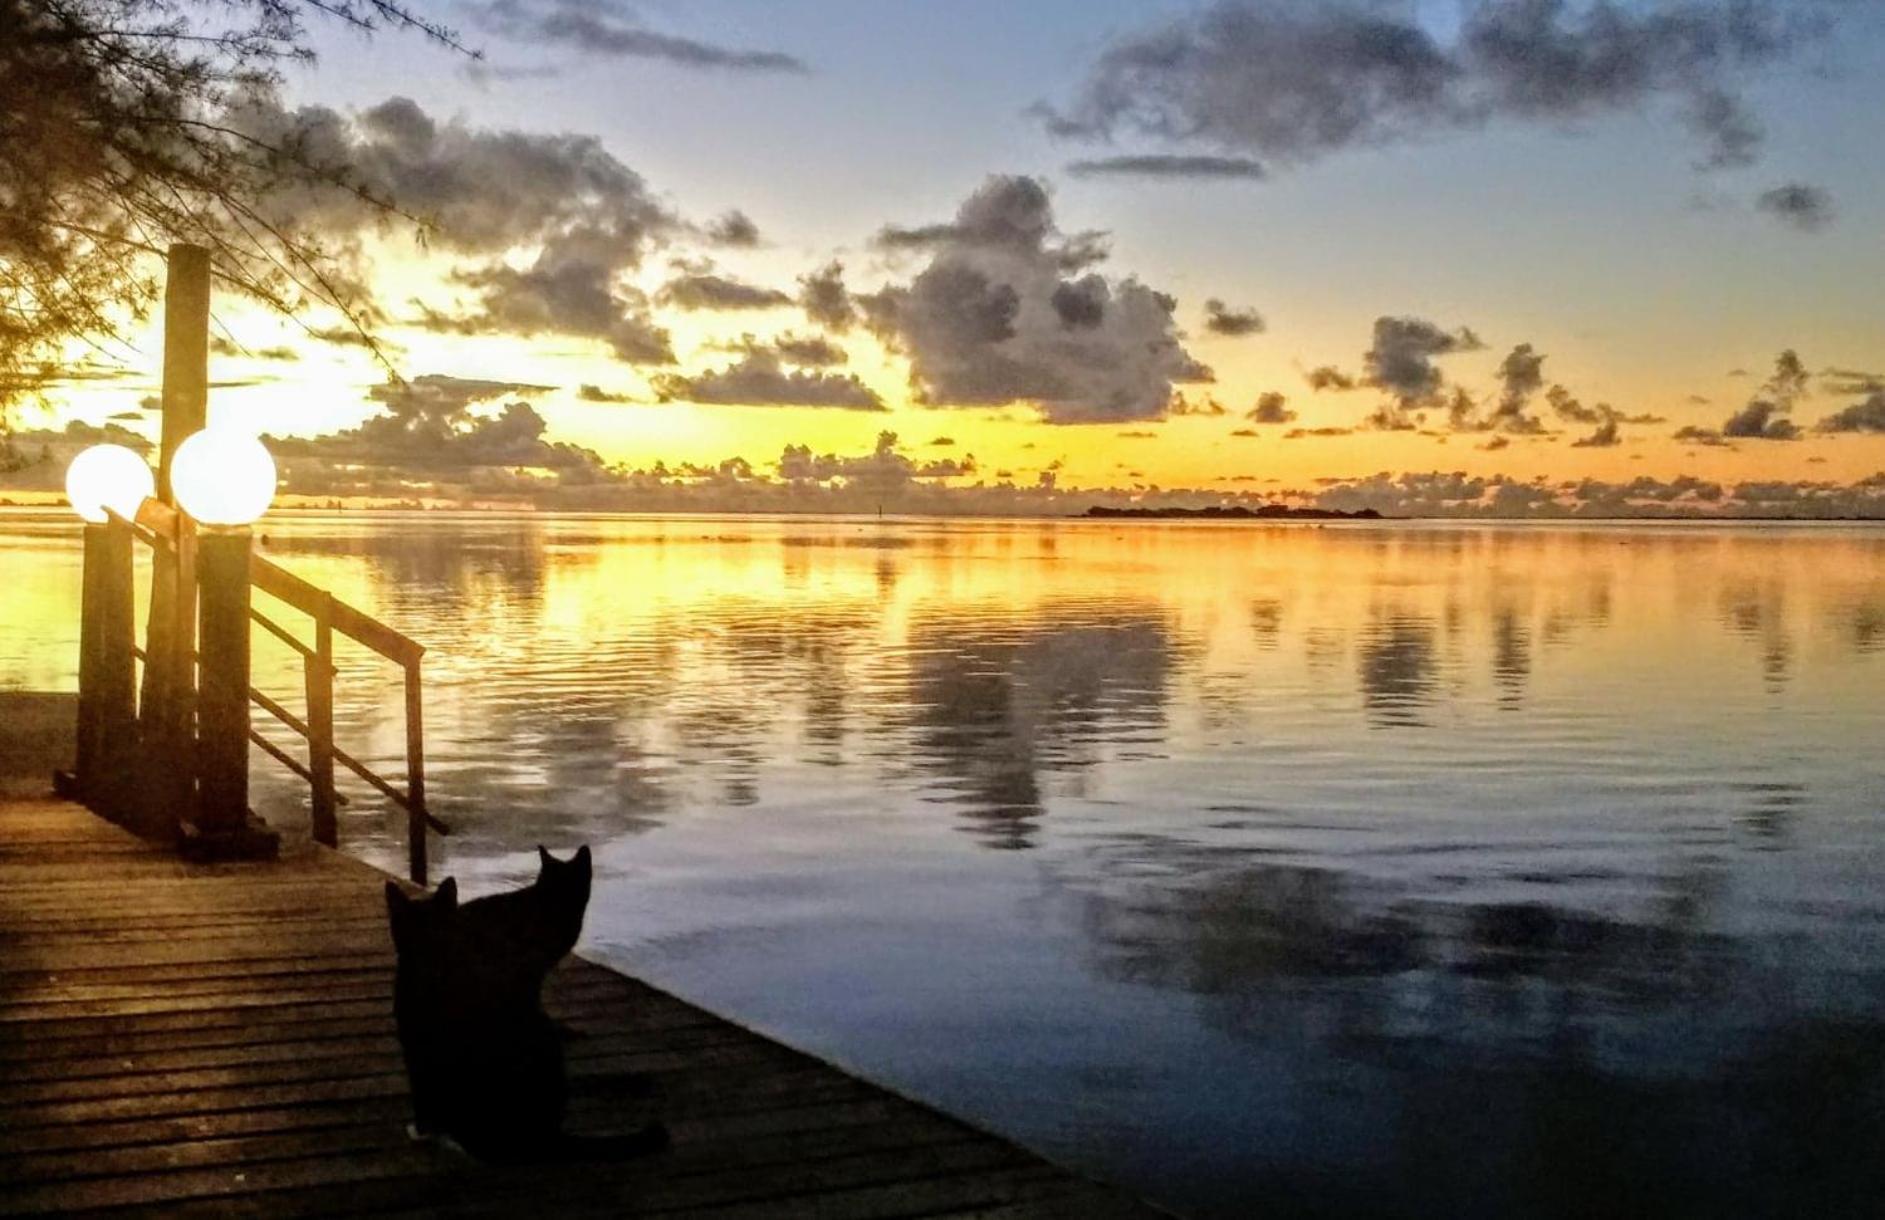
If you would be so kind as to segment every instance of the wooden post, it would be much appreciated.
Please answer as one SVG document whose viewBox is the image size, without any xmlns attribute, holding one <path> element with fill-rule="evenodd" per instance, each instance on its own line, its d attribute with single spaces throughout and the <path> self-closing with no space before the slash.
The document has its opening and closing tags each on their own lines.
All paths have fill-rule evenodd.
<svg viewBox="0 0 1885 1220">
<path fill-rule="evenodd" d="M 181 243 L 170 246 L 164 309 L 164 349 L 161 450 L 157 481 L 157 498 L 175 505 L 169 474 L 175 452 L 182 441 L 205 426 L 207 417 L 210 280 L 209 250 Z"/>
<path fill-rule="evenodd" d="M 113 515 L 103 527 L 100 571 L 95 591 L 98 640 L 94 678 L 98 739 L 96 762 L 100 769 L 91 782 L 102 813 L 117 820 L 126 816 L 134 796 L 137 747 L 133 534 L 128 521 Z"/>
<path fill-rule="evenodd" d="M 407 662 L 404 668 L 404 679 L 408 797 L 409 874 L 414 884 L 427 885 L 427 820 L 426 816 L 421 679 L 417 660 Z"/>
<path fill-rule="evenodd" d="M 309 769 L 311 777 L 311 828 L 313 840 L 330 847 L 338 847 L 338 834 L 334 777 L 333 695 L 334 674 L 331 595 L 323 595 L 317 603 L 313 616 L 315 639 L 313 654 L 304 658 L 309 736 Z"/>
<path fill-rule="evenodd" d="M 84 527 L 78 671 L 77 717 L 75 731 L 74 780 L 79 798 L 89 802 L 97 788 L 103 768 L 104 733 L 101 672 L 103 650 L 102 593 L 104 575 L 107 525 L 88 523 Z"/>
<path fill-rule="evenodd" d="M 193 706 L 196 603 L 193 544 L 187 520 L 179 525 L 175 553 L 154 563 L 146 639 L 146 660 L 142 702 L 147 774 L 164 777 L 149 797 L 153 827 L 174 826 L 186 809 L 193 770 L 184 764 Z M 164 313 L 164 358 L 162 392 L 162 428 L 156 499 L 175 507 L 169 474 L 177 446 L 207 423 L 210 263 L 207 249 L 179 243 L 169 250 Z"/>
<path fill-rule="evenodd" d="M 248 527 L 202 527 L 197 536 L 200 661 L 196 703 L 197 798 L 194 815 L 184 832 L 182 848 L 194 859 L 270 859 L 278 852 L 279 838 L 248 811 L 250 648 L 250 570 L 251 534 Z"/>
</svg>

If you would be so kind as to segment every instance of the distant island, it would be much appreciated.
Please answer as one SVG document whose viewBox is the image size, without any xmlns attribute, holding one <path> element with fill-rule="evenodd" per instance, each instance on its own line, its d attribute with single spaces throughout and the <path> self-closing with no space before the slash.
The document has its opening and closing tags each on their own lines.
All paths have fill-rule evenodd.
<svg viewBox="0 0 1885 1220">
<path fill-rule="evenodd" d="M 1379 520 L 1384 516 L 1372 507 L 1350 512 L 1329 509 L 1301 508 L 1272 504 L 1253 509 L 1243 505 L 1194 508 L 1174 507 L 1148 508 L 1119 508 L 1097 505 L 1089 507 L 1082 516 L 1100 519 L 1162 519 L 1166 518 L 1244 520 L 1302 519 L 1323 520 Z"/>
</svg>

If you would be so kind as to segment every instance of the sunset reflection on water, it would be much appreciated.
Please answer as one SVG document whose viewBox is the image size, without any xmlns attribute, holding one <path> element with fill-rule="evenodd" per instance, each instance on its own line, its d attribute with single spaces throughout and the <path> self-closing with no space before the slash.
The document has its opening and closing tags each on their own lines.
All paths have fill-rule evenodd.
<svg viewBox="0 0 1885 1220">
<path fill-rule="evenodd" d="M 741 1019 L 1182 1207 L 1241 1216 L 1252 1198 L 1284 1213 L 1632 1211 L 1839 1211 L 1876 1197 L 1885 1147 L 1885 530 L 1844 526 L 1276 525 L 346 515 L 269 521 L 266 553 L 425 642 L 433 806 L 459 833 L 435 845 L 435 867 L 479 891 L 534 872 L 533 844 L 595 843 L 601 869 L 586 950 Z M 76 664 L 77 534 L 56 517 L 1 516 L 0 686 L 69 689 Z M 340 679 L 339 740 L 376 769 L 399 772 L 399 675 L 350 652 Z M 404 858 L 399 821 L 356 790 L 342 845 L 393 869 Z M 306 795 L 264 758 L 255 768 L 259 812 L 294 828 Z M 300 691 L 292 653 L 258 636 L 257 685 L 281 696 Z"/>
</svg>

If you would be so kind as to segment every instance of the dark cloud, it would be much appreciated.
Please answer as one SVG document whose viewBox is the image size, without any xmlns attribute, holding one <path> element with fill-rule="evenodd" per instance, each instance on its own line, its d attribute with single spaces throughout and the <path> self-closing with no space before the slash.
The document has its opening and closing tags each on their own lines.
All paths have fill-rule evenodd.
<svg viewBox="0 0 1885 1220">
<path fill-rule="evenodd" d="M 715 345 L 721 350 L 744 354 L 762 353 L 770 355 L 785 363 L 803 367 L 820 368 L 834 367 L 848 362 L 848 355 L 844 348 L 823 335 L 800 335 L 784 333 L 762 341 L 751 334 L 744 335 L 738 341 Z"/>
<path fill-rule="evenodd" d="M 776 466 L 781 481 L 797 484 L 839 482 L 882 496 L 920 481 L 949 479 L 976 473 L 975 458 L 916 460 L 900 452 L 897 433 L 885 431 L 879 433 L 874 450 L 866 455 L 849 457 L 832 454 L 815 454 L 809 445 L 786 445 Z"/>
<path fill-rule="evenodd" d="M 363 468 L 452 480 L 475 468 L 534 468 L 553 472 L 559 482 L 582 483 L 608 477 L 605 463 L 591 450 L 546 439 L 547 424 L 527 402 L 510 401 L 494 413 L 475 413 L 471 408 L 517 394 L 544 393 L 550 387 L 432 375 L 377 386 L 367 397 L 386 406 L 386 413 L 370 418 L 357 427 L 317 438 L 264 437 L 270 449 L 285 465 L 290 489 L 313 493 L 358 491 L 370 483 L 379 488 L 381 475 L 351 473 Z"/>
<path fill-rule="evenodd" d="M 599 404 L 613 404 L 634 403 L 638 401 L 635 397 L 624 392 L 606 390 L 600 386 L 592 383 L 582 383 L 578 388 L 576 395 L 577 399 L 584 402 Z"/>
<path fill-rule="evenodd" d="M 1476 447 L 1484 451 L 1497 451 L 1509 447 L 1512 443 L 1508 436 L 1495 434 Z"/>
<path fill-rule="evenodd" d="M 1820 420 L 1816 426 L 1818 431 L 1829 433 L 1885 433 L 1885 389 L 1876 389 L 1864 399 Z"/>
<path fill-rule="evenodd" d="M 1591 434 L 1572 442 L 1572 448 L 1593 448 L 1612 447 L 1622 444 L 1618 419 L 1613 415 L 1600 422 Z"/>
<path fill-rule="evenodd" d="M 874 236 L 872 244 L 887 251 L 978 250 L 1009 252 L 1032 261 L 1048 260 L 1060 271 L 1072 274 L 1107 258 L 1106 234 L 1093 230 L 1062 236 L 1053 220 L 1051 198 L 1043 181 L 1024 175 L 993 175 L 961 204 L 952 222 L 911 227 L 887 225 Z"/>
<path fill-rule="evenodd" d="M 1810 374 L 1795 351 L 1789 349 L 1780 353 L 1776 360 L 1773 373 L 1757 395 L 1725 421 L 1720 430 L 1724 438 L 1775 440 L 1797 440 L 1801 430 L 1788 416 L 1796 400 L 1808 393 Z"/>
<path fill-rule="evenodd" d="M 1266 330 L 1266 323 L 1258 311 L 1250 308 L 1232 308 L 1220 299 L 1210 298 L 1205 303 L 1205 329 L 1211 333 L 1224 336 L 1237 337 L 1260 334 Z"/>
<path fill-rule="evenodd" d="M 481 24 L 514 41 L 569 48 L 587 56 L 656 60 L 692 69 L 803 74 L 809 69 L 799 57 L 776 51 L 734 49 L 644 28 L 629 7 L 606 0 L 492 0 L 469 6 Z"/>
<path fill-rule="evenodd" d="M 1354 430 L 1348 427 L 1329 427 L 1303 428 L 1292 429 L 1285 433 L 1283 439 L 1290 440 L 1310 438 L 1334 437 L 1351 435 Z"/>
<path fill-rule="evenodd" d="M 1830 367 L 1819 371 L 1819 388 L 1825 393 L 1836 396 L 1863 395 L 1885 390 L 1885 374 L 1848 368 Z"/>
<path fill-rule="evenodd" d="M 1444 379 L 1434 360 L 1440 356 L 1482 349 L 1484 344 L 1469 327 L 1449 331 L 1421 318 L 1381 316 L 1374 323 L 1372 346 L 1363 354 L 1363 384 L 1386 391 L 1391 399 L 1369 416 L 1369 426 L 1383 430 L 1411 430 L 1415 425 L 1409 413 L 1419 407 L 1439 405 Z"/>
<path fill-rule="evenodd" d="M 840 333 L 846 332 L 857 319 L 856 305 L 844 282 L 842 263 L 834 260 L 819 270 L 799 278 L 800 291 L 799 304 L 811 321 Z"/>
<path fill-rule="evenodd" d="M 1702 143 L 1697 165 L 1708 168 L 1748 164 L 1761 142 L 1760 124 L 1733 90 L 1751 71 L 1784 58 L 1811 28 L 1779 0 L 1677 0 L 1650 7 L 1563 3 L 1558 0 L 1483 0 L 1469 7 L 1454 39 L 1440 42 L 1408 11 L 1355 3 L 1310 4 L 1284 0 L 1219 0 L 1203 9 L 1120 37 L 1102 52 L 1068 106 L 1037 108 L 1050 132 L 1073 139 L 1107 139 L 1124 130 L 1163 141 L 1259 155 L 1284 164 L 1302 164 L 1338 151 L 1408 141 L 1500 120 L 1560 127 L 1608 115 L 1634 113 L 1664 98 L 1675 100 L 1679 117 Z"/>
<path fill-rule="evenodd" d="M 1157 439 L 1158 433 L 1146 430 L 1127 430 L 1116 433 L 1118 437 L 1126 439 Z"/>
<path fill-rule="evenodd" d="M 944 436 L 939 436 L 932 439 L 928 444 L 937 447 L 952 447 L 957 443 L 952 437 Z"/>
<path fill-rule="evenodd" d="M 793 299 L 782 291 L 749 284 L 713 273 L 682 274 L 666 283 L 657 293 L 655 299 L 658 304 L 686 310 L 718 310 L 725 311 L 775 308 L 791 304 Z"/>
<path fill-rule="evenodd" d="M 1324 390 L 1343 392 L 1358 389 L 1360 384 L 1357 378 L 1333 366 L 1325 365 L 1314 368 L 1305 374 L 1305 379 L 1313 391 L 1320 392 Z"/>
<path fill-rule="evenodd" d="M 1186 180 L 1259 180 L 1267 176 L 1262 163 L 1250 158 L 1201 155 L 1123 155 L 1074 161 L 1066 166 L 1067 173 L 1075 177 L 1122 176 Z"/>
<path fill-rule="evenodd" d="M 1094 328 L 1102 324 L 1110 297 L 1110 288 L 1102 276 L 1090 273 L 1075 280 L 1061 281 L 1050 296 L 1050 302 L 1063 325 L 1069 328 Z"/>
<path fill-rule="evenodd" d="M 229 121 L 237 129 L 290 150 L 309 165 L 329 169 L 358 190 L 304 182 L 265 201 L 271 215 L 353 240 L 382 217 L 359 197 L 361 193 L 429 220 L 428 245 L 445 253 L 486 260 L 457 270 L 453 279 L 475 296 L 469 308 L 450 311 L 421 306 L 419 325 L 462 333 L 562 334 L 603 341 L 627 362 L 671 363 L 667 335 L 649 319 L 642 294 L 622 282 L 654 246 L 684 228 L 636 174 L 608 153 L 594 137 L 471 128 L 458 120 L 441 124 L 410 99 L 397 96 L 349 120 L 323 106 L 284 111 L 258 99 L 231 114 Z M 508 257 L 518 249 L 535 249 L 535 258 L 521 267 Z M 361 342 L 328 332 L 329 341 Z"/>
<path fill-rule="evenodd" d="M 908 356 L 916 400 L 932 406 L 995 406 L 1018 402 L 1032 403 L 1049 423 L 1120 422 L 1158 418 L 1165 413 L 1175 383 L 1206 380 L 1211 374 L 1182 348 L 1173 318 L 1174 301 L 1131 277 L 1109 279 L 1092 272 L 1072 281 L 1066 277 L 1104 257 L 1104 247 L 1094 233 L 1064 237 L 1055 225 L 1046 189 L 1031 177 L 991 177 L 966 199 L 951 222 L 914 228 L 887 227 L 875 239 L 881 248 L 928 252 L 929 262 L 907 283 L 894 283 L 859 300 L 868 326 L 891 349 Z"/>
<path fill-rule="evenodd" d="M 1297 418 L 1297 413 L 1287 407 L 1285 395 L 1274 390 L 1260 394 L 1254 406 L 1247 412 L 1245 417 L 1254 422 L 1264 424 L 1282 424 L 1292 422 Z"/>
<path fill-rule="evenodd" d="M 760 244 L 760 234 L 756 225 L 743 211 L 732 209 L 717 218 L 706 227 L 709 239 L 720 245 L 739 248 L 751 248 Z"/>
<path fill-rule="evenodd" d="M 660 374 L 652 380 L 660 399 L 709 404 L 760 406 L 805 406 L 874 411 L 886 410 L 879 396 L 855 376 L 784 369 L 775 353 L 756 349 L 725 369 L 690 375 Z"/>
<path fill-rule="evenodd" d="M 1204 394 L 1194 399 L 1181 392 L 1173 395 L 1167 414 L 1174 416 L 1197 416 L 1216 417 L 1228 414 L 1228 409 L 1212 395 Z"/>
<path fill-rule="evenodd" d="M 1500 396 L 1490 423 L 1492 430 L 1519 433 L 1536 433 L 1544 430 L 1540 421 L 1527 412 L 1532 398 L 1543 386 L 1543 366 L 1546 356 L 1536 351 L 1530 343 L 1523 343 L 1514 347 L 1502 361 L 1497 371 L 1501 387 Z"/>
<path fill-rule="evenodd" d="M 1241 438 L 1257 438 L 1261 435 L 1257 430 L 1246 428 L 1233 430 L 1230 434 L 1232 437 Z"/>
<path fill-rule="evenodd" d="M 1836 216 L 1830 193 L 1822 188 L 1800 183 L 1788 183 L 1763 192 L 1756 199 L 1756 208 L 1801 231 L 1811 233 L 1826 229 Z"/>
</svg>

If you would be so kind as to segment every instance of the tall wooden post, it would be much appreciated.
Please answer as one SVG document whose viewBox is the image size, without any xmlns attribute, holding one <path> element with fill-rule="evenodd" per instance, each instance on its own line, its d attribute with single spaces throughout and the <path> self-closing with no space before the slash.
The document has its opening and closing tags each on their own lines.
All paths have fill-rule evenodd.
<svg viewBox="0 0 1885 1220">
<path fill-rule="evenodd" d="M 145 800 L 145 830 L 161 834 L 173 833 L 193 800 L 195 778 L 192 753 L 195 680 L 196 618 L 195 541 L 190 520 L 181 517 L 168 554 L 159 554 L 153 564 L 142 705 L 142 734 L 146 774 L 154 779 Z M 173 457 L 183 440 L 206 425 L 210 263 L 207 249 L 179 243 L 169 250 L 165 302 L 161 441 L 156 498 L 174 507 L 177 503 L 169 480 Z"/>
<path fill-rule="evenodd" d="M 210 271 L 209 250 L 180 242 L 169 249 L 164 311 L 164 353 L 160 463 L 157 475 L 157 498 L 175 506 L 170 478 L 171 466 L 177 447 L 189 436 L 205 427 L 207 420 Z"/>
</svg>

